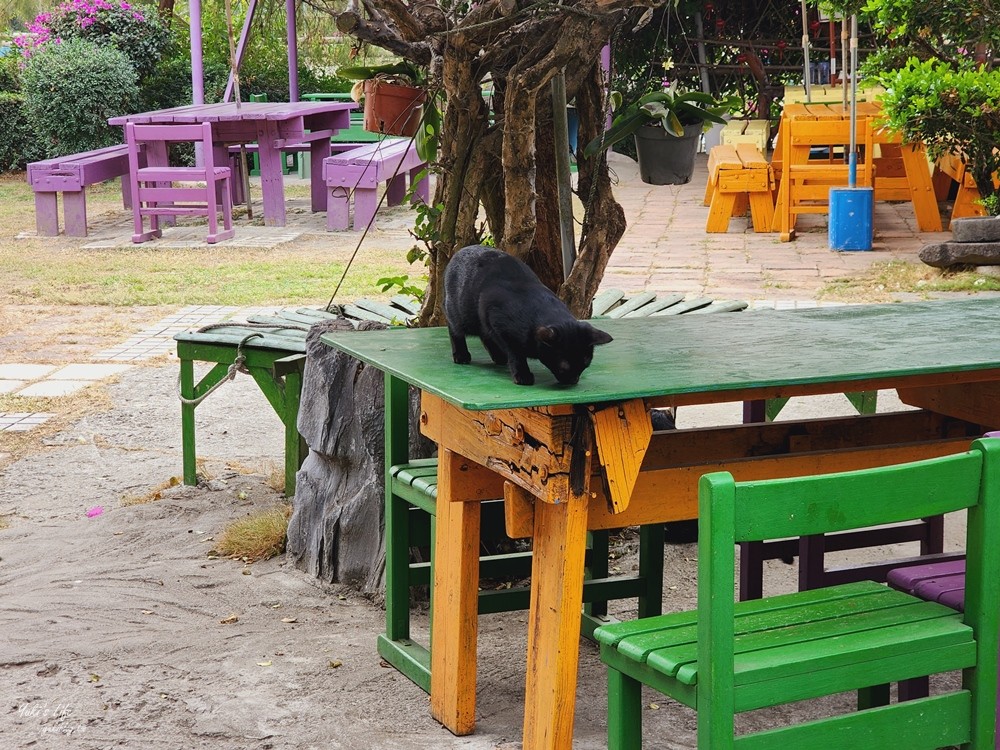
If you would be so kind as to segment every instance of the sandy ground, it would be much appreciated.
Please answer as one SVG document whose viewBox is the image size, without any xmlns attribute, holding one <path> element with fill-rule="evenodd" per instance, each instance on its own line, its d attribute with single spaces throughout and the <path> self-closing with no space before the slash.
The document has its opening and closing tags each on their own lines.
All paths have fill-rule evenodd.
<svg viewBox="0 0 1000 750">
<path fill-rule="evenodd" d="M 4 748 L 266 748 L 297 749 L 463 748 L 511 750 L 520 747 L 526 635 L 524 613 L 490 615 L 480 621 L 477 733 L 456 738 L 429 717 L 427 695 L 378 658 L 374 645 L 385 615 L 381 607 L 348 589 L 320 584 L 278 558 L 250 566 L 211 555 L 213 537 L 230 521 L 283 500 L 264 480 L 268 467 L 280 463 L 281 427 L 248 377 L 227 385 L 199 408 L 199 449 L 214 480 L 207 487 L 167 489 L 159 501 L 123 506 L 122 498 L 140 496 L 180 473 L 180 453 L 174 363 L 132 369 L 108 387 L 113 409 L 86 417 L 46 441 L 46 447 L 8 466 L 0 476 L 0 516 L 11 524 L 0 536 L 0 745 Z M 574 748 L 605 748 L 606 679 L 594 645 L 582 640 Z M 657 748 L 694 748 L 694 713 L 650 692 L 646 712 L 647 746 Z M 696 546 L 678 545 L 666 549 L 665 610 L 685 609 L 694 606 Z M 793 402 L 785 416 L 851 412 L 840 397 Z M 681 411 L 680 426 L 726 421 L 738 412 L 726 407 Z M 794 568 L 774 562 L 768 580 L 775 590 L 793 585 Z M 635 564 L 635 537 L 627 534 L 616 543 L 621 569 Z M 830 701 L 776 712 L 809 715 L 829 709 Z M 761 726 L 782 719 L 773 713 L 746 717 L 743 726 Z M 427 631 L 426 607 L 416 613 L 418 639 Z M 635 616 L 633 604 L 613 605 L 620 616 Z M 953 547 L 961 528 L 948 526 Z M 86 516 L 96 505 L 104 508 L 100 516 Z M 882 409 L 895 406 L 883 397 Z"/>
</svg>

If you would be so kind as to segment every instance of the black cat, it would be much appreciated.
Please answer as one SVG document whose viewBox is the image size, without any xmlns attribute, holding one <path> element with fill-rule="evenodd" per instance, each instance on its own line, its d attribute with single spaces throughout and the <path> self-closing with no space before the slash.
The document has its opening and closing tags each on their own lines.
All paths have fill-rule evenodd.
<svg viewBox="0 0 1000 750">
<path fill-rule="evenodd" d="M 472 360 L 465 339 L 466 335 L 478 335 L 495 364 L 507 365 L 515 383 L 521 385 L 533 385 L 534 377 L 525 358 L 537 358 L 551 371 L 559 383 L 569 385 L 577 383 L 581 374 L 591 363 L 594 346 L 612 341 L 611 335 L 573 317 L 566 305 L 550 290 L 542 284 L 533 271 L 519 259 L 495 249 L 479 245 L 461 248 L 450 260 L 445 273 L 445 309 L 455 364 L 467 364 Z"/>
</svg>

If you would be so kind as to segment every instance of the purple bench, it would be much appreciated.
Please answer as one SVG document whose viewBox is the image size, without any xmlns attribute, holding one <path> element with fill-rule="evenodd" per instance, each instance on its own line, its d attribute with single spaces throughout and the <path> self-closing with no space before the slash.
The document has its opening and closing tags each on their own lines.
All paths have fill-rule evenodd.
<svg viewBox="0 0 1000 750">
<path fill-rule="evenodd" d="M 34 192 L 36 216 L 36 231 L 39 236 L 57 236 L 59 232 L 58 205 L 57 194 L 62 192 L 65 232 L 69 236 L 87 237 L 86 194 L 87 186 L 128 174 L 129 170 L 127 145 L 120 145 L 29 163 L 27 169 L 28 181 Z M 122 180 L 123 205 L 127 209 L 132 207 L 127 180 Z"/>
<path fill-rule="evenodd" d="M 428 179 L 418 177 L 427 164 L 417 154 L 415 145 L 408 138 L 367 144 L 323 159 L 322 177 L 327 189 L 327 229 L 332 231 L 348 229 L 350 201 L 353 195 L 354 213 L 353 229 L 357 231 L 365 228 L 374 218 L 378 204 L 378 185 L 387 182 L 386 193 L 388 205 L 397 205 L 402 202 L 406 189 L 405 177 L 408 173 L 414 201 L 429 201 Z"/>
</svg>

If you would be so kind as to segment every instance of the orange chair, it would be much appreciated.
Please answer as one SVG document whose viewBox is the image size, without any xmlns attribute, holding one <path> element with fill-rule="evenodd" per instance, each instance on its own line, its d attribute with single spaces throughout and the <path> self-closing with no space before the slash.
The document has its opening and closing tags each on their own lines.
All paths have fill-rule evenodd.
<svg viewBox="0 0 1000 750">
<path fill-rule="evenodd" d="M 130 183 L 135 230 L 132 239 L 135 244 L 163 235 L 158 223 L 161 216 L 194 215 L 207 216 L 209 229 L 206 241 L 210 244 L 234 237 L 232 214 L 231 171 L 228 166 L 215 166 L 211 122 L 197 125 L 141 125 L 133 123 L 126 124 L 126 141 L 129 148 Z M 141 144 L 152 142 L 163 143 L 187 142 L 202 143 L 203 166 L 187 167 L 154 166 L 140 167 L 137 156 Z M 218 231 L 218 210 L 223 214 L 223 231 Z M 150 216 L 150 231 L 144 231 L 143 217 Z M 174 185 L 175 181 L 186 184 Z"/>
<path fill-rule="evenodd" d="M 792 239 L 797 216 L 804 213 L 829 213 L 829 188 L 848 185 L 848 165 L 845 159 L 850 141 L 850 122 L 845 119 L 807 120 L 792 117 L 784 121 L 781 143 L 782 180 L 787 182 L 784 201 L 779 201 L 780 217 L 780 239 L 784 242 Z M 874 182 L 873 149 L 873 134 L 870 117 L 858 118 L 856 136 L 859 149 L 856 180 L 858 186 L 872 186 Z M 808 158 L 813 148 L 827 148 L 828 157 Z M 843 155 L 837 153 L 842 147 Z"/>
</svg>

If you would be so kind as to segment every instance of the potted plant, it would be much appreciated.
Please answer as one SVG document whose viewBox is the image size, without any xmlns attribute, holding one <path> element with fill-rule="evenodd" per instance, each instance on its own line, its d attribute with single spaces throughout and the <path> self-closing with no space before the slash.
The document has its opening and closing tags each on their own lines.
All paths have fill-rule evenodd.
<svg viewBox="0 0 1000 750">
<path fill-rule="evenodd" d="M 903 68 L 880 76 L 880 83 L 887 89 L 880 98 L 885 126 L 901 135 L 905 142 L 922 142 L 931 158 L 936 159 L 950 153 L 962 159 L 968 172 L 975 180 L 986 209 L 991 212 L 997 205 L 998 189 L 993 177 L 1000 169 L 1000 154 L 995 149 L 1000 140 L 1000 69 L 991 70 L 969 63 L 952 65 L 933 58 L 922 62 L 912 58 Z"/>
<path fill-rule="evenodd" d="M 374 66 L 341 67 L 336 73 L 342 78 L 357 81 L 352 90 L 352 98 L 364 104 L 364 128 L 372 132 L 416 138 L 418 151 L 424 159 L 431 160 L 435 154 L 440 123 L 440 113 L 433 101 L 428 103 L 423 72 L 408 61 Z"/>
<path fill-rule="evenodd" d="M 648 184 L 683 184 L 689 181 L 693 171 L 699 136 L 713 123 L 726 123 L 722 115 L 734 104 L 728 100 L 719 101 L 709 94 L 691 91 L 678 92 L 678 84 L 675 80 L 666 89 L 647 94 L 623 110 L 615 117 L 609 130 L 588 144 L 583 157 L 588 158 L 630 136 L 634 135 L 641 179 Z"/>
</svg>

